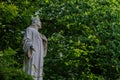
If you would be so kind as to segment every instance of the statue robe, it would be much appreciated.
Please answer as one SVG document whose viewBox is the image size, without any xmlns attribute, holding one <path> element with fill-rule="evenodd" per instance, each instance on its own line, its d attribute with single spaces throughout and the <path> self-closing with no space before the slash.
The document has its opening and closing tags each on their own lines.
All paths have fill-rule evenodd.
<svg viewBox="0 0 120 80">
<path fill-rule="evenodd" d="M 35 80 L 43 80 L 43 67 L 44 57 L 46 56 L 47 46 L 47 41 L 45 41 L 44 36 L 46 39 L 46 37 L 39 33 L 38 30 L 34 29 L 36 28 L 28 27 L 26 30 L 23 40 L 23 49 L 25 53 L 25 58 L 24 63 L 23 70 L 30 75 L 34 77 L 32 78 Z"/>
</svg>

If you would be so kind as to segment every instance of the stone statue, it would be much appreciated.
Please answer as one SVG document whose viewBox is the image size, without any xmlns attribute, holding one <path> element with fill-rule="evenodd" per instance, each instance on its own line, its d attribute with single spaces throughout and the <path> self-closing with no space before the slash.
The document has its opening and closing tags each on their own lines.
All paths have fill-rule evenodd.
<svg viewBox="0 0 120 80">
<path fill-rule="evenodd" d="M 23 68 L 24 71 L 33 77 L 34 80 L 43 80 L 43 67 L 44 57 L 46 56 L 47 48 L 47 38 L 42 34 L 37 31 L 42 28 L 41 26 L 41 22 L 39 18 L 40 17 L 35 17 L 33 18 L 32 19 L 32 24 L 26 29 L 25 34 L 23 40 L 23 49 L 26 55 L 25 56 L 24 64 L 22 65 L 24 65 Z"/>
</svg>

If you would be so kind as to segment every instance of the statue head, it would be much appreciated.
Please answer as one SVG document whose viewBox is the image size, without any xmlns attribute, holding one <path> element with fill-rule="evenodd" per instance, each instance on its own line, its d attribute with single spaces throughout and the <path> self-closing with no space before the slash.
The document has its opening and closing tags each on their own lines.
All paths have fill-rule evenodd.
<svg viewBox="0 0 120 80">
<path fill-rule="evenodd" d="M 40 19 L 38 18 L 40 17 L 33 17 L 32 20 L 32 25 L 36 25 L 40 30 L 42 28 Z"/>
</svg>

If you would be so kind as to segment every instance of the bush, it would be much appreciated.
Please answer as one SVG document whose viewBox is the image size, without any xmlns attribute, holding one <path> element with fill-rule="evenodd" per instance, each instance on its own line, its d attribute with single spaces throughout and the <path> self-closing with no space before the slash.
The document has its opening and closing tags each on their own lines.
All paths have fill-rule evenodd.
<svg viewBox="0 0 120 80">
<path fill-rule="evenodd" d="M 0 52 L 0 80 L 33 80 L 31 76 L 28 75 L 19 68 L 15 67 L 19 65 L 19 63 L 17 63 L 14 59 L 14 57 L 16 53 L 16 51 L 12 50 L 14 49 L 9 48 L 5 50 Z"/>
</svg>

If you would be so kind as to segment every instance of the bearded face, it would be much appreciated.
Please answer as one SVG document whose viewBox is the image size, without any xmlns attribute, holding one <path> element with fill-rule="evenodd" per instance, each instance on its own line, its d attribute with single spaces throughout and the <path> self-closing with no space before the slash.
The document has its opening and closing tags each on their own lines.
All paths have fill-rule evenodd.
<svg viewBox="0 0 120 80">
<path fill-rule="evenodd" d="M 40 19 L 38 17 L 34 17 L 33 19 L 32 17 L 32 25 L 37 25 L 37 26 L 40 30 L 42 28 Z"/>
</svg>

